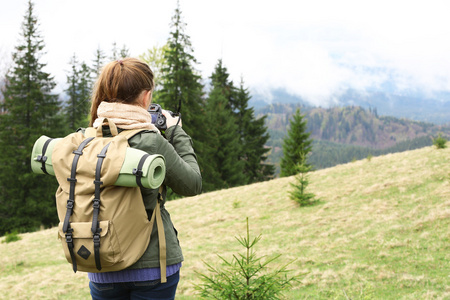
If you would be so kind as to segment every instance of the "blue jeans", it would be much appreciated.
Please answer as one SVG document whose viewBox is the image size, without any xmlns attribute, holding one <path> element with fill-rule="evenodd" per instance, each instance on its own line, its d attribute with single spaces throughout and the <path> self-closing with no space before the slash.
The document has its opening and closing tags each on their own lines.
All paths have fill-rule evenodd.
<svg viewBox="0 0 450 300">
<path fill-rule="evenodd" d="M 93 300 L 123 300 L 128 299 L 133 300 L 144 299 L 153 300 L 151 299 L 166 300 L 175 299 L 176 290 L 179 280 L 179 272 L 167 277 L 167 283 L 161 283 L 160 279 L 149 281 L 136 282 L 114 283 L 97 283 L 89 282 L 90 292 Z"/>
</svg>

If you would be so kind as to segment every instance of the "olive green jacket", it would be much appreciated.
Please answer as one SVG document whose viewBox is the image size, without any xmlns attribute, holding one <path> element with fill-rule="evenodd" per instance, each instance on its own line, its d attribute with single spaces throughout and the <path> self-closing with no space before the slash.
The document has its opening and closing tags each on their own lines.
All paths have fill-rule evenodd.
<svg viewBox="0 0 450 300">
<path fill-rule="evenodd" d="M 166 176 L 164 181 L 164 185 L 169 187 L 178 194 L 185 196 L 193 196 L 201 193 L 202 185 L 202 179 L 196 156 L 193 148 L 191 139 L 180 126 L 174 126 L 166 129 L 166 136 L 171 137 L 174 129 L 173 145 L 168 142 L 163 136 L 153 131 L 143 131 L 129 139 L 129 143 L 130 147 L 142 150 L 150 154 L 160 154 L 164 156 L 166 165 Z M 166 201 L 166 191 L 164 190 L 163 197 L 164 201 L 161 205 L 161 212 L 166 239 L 167 255 L 167 265 L 171 265 L 179 263 L 183 261 L 183 257 L 177 236 L 177 232 L 173 225 L 169 214 L 164 205 Z M 160 266 L 159 253 L 159 247 L 157 227 L 155 222 L 148 247 L 143 256 L 128 269 L 152 268 Z M 153 190 L 151 189 L 141 188 L 141 191 L 149 219 L 157 202 L 158 189 Z M 103 127 L 103 136 L 112 136 L 108 127 Z"/>
</svg>

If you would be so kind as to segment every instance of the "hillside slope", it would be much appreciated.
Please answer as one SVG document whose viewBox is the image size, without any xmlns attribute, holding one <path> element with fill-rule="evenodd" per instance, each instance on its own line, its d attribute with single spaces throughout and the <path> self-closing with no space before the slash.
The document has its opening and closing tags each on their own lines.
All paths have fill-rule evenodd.
<svg viewBox="0 0 450 300">
<path fill-rule="evenodd" d="M 312 207 L 300 208 L 287 196 L 293 177 L 284 178 L 205 194 L 168 203 L 167 207 L 179 232 L 185 258 L 177 299 L 196 299 L 193 285 L 199 281 L 195 271 L 206 272 L 205 260 L 214 265 L 220 265 L 217 253 L 230 260 L 232 254 L 243 251 L 233 237 L 245 234 L 245 218 L 249 217 L 251 236 L 263 235 L 256 249 L 258 255 L 282 255 L 274 266 L 278 266 L 293 260 L 291 275 L 297 275 L 300 281 L 287 295 L 287 299 L 363 299 L 446 299 L 450 297 L 450 149 L 438 150 L 432 147 L 422 149 L 372 158 L 313 172 L 310 176 L 310 190 L 320 198 L 320 203 Z M 22 241 L 0 245 L 0 299 L 85 299 L 89 296 L 86 275 L 82 273 L 73 274 L 70 265 L 66 263 L 56 237 L 56 229 L 21 235 Z"/>
</svg>

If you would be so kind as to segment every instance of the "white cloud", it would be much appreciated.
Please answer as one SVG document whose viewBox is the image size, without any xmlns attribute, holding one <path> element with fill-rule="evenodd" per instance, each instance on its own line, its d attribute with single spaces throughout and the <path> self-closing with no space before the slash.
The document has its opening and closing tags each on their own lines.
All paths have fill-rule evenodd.
<svg viewBox="0 0 450 300">
<path fill-rule="evenodd" d="M 400 91 L 411 89 L 430 94 L 436 91 L 450 91 L 450 20 L 447 16 L 450 6 L 450 2 L 435 0 L 424 1 L 352 0 L 318 0 L 314 1 L 298 0 L 279 0 L 275 2 L 266 0 L 228 1 L 187 0 L 180 2 L 189 35 L 195 50 L 194 54 L 200 63 L 198 67 L 204 78 L 209 77 L 218 59 L 222 58 L 234 81 L 238 82 L 243 75 L 247 86 L 263 91 L 273 87 L 282 87 L 317 104 L 327 102 L 347 88 L 363 89 L 380 86 L 388 80 Z M 98 46 L 109 52 L 113 41 L 117 42 L 118 46 L 127 45 L 135 57 L 155 45 L 164 45 L 170 30 L 169 25 L 177 1 L 136 0 L 120 1 L 116 0 L 76 1 L 41 0 L 36 2 L 36 8 L 46 45 L 48 66 L 59 80 L 65 81 L 65 72 L 69 59 L 75 52 L 82 60 L 91 61 Z M 4 48 L 16 44 L 26 6 L 26 0 L 5 2 L 0 13 L 0 26 L 9 30 L 0 32 L 0 41 Z"/>
</svg>

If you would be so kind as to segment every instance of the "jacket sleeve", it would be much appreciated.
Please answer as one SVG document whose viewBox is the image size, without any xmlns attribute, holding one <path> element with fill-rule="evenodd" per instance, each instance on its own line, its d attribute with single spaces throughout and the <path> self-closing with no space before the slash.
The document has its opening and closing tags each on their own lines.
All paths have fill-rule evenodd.
<svg viewBox="0 0 450 300">
<path fill-rule="evenodd" d="M 185 196 L 193 196 L 201 193 L 202 185 L 202 179 L 195 152 L 194 151 L 191 139 L 181 127 L 177 126 L 173 126 L 166 130 L 166 136 L 170 137 L 174 134 L 172 145 L 160 135 L 158 135 L 157 149 L 156 152 L 163 155 L 165 157 L 166 165 L 166 173 L 165 184 L 178 194 Z"/>
<path fill-rule="evenodd" d="M 128 141 L 130 146 L 144 151 L 150 154 L 160 154 L 164 156 L 166 165 L 166 174 L 164 184 L 170 187 L 175 193 L 185 196 L 193 196 L 201 193 L 202 185 L 202 180 L 200 170 L 197 162 L 197 158 L 193 148 L 191 139 L 180 126 L 176 126 L 173 141 L 173 146 L 161 135 L 154 132 L 143 132 L 136 135 Z M 166 135 L 171 138 L 175 126 L 166 129 Z"/>
</svg>

